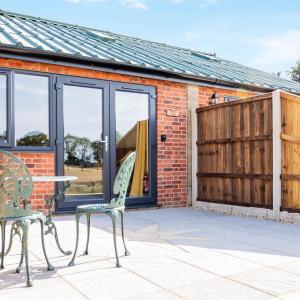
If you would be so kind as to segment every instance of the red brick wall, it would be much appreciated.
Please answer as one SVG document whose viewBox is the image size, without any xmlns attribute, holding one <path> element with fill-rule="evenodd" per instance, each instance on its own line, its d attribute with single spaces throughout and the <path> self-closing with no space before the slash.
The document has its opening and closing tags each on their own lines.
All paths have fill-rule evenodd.
<svg viewBox="0 0 300 300">
<path fill-rule="evenodd" d="M 55 165 L 54 157 L 54 153 L 34 152 L 12 152 L 17 156 L 24 161 L 27 166 L 30 170 L 33 176 L 53 176 L 55 173 L 54 167 Z M 44 204 L 44 200 L 46 195 L 50 195 L 54 192 L 54 187 L 53 183 L 34 183 L 34 189 L 33 194 L 30 199 L 32 208 L 36 210 L 42 210 L 45 208 Z"/>
<path fill-rule="evenodd" d="M 0 58 L 0 67 L 5 67 L 25 70 L 45 72 L 59 74 L 101 79 L 154 86 L 157 88 L 157 179 L 158 183 L 157 188 L 157 197 L 158 205 L 165 207 L 171 207 L 186 206 L 187 200 L 187 158 L 186 153 L 187 149 L 186 136 L 186 118 L 187 114 L 186 91 L 186 85 L 167 81 L 156 80 L 124 75 L 103 72 L 78 68 L 52 65 L 41 63 L 31 62 L 12 59 Z M 42 185 L 37 185 L 33 199 L 33 205 L 40 209 L 41 205 L 42 191 L 46 191 Z M 166 110 L 171 108 L 178 109 L 180 113 L 179 118 L 170 117 L 166 116 Z M 161 134 L 168 134 L 167 143 L 161 143 L 160 138 Z M 54 169 L 54 162 L 53 164 L 52 173 Z M 35 170 L 35 166 L 31 169 Z"/>
<path fill-rule="evenodd" d="M 187 88 L 186 84 L 176 83 L 168 81 L 157 80 L 125 75 L 103 72 L 72 67 L 62 66 L 4 58 L 0 58 L 0 67 L 12 68 L 33 71 L 43 72 L 92 78 L 153 86 L 157 88 L 157 197 L 158 205 L 165 207 L 178 207 L 187 205 Z M 54 153 L 19 153 L 19 155 L 31 169 L 34 175 L 50 175 L 54 174 Z M 199 87 L 199 105 L 207 105 L 210 97 L 216 91 L 222 95 L 233 95 L 248 96 L 246 92 L 225 90 L 203 87 Z M 53 192 L 53 186 L 50 184 L 36 184 L 32 200 L 32 204 L 35 209 L 42 209 L 44 196 Z M 167 109 L 174 109 L 179 111 L 179 117 L 171 117 L 166 115 Z M 167 134 L 167 142 L 163 143 L 160 140 L 161 134 Z"/>
<path fill-rule="evenodd" d="M 258 94 L 253 92 L 242 90 L 232 90 L 216 88 L 208 87 L 199 87 L 199 106 L 205 106 L 209 105 L 210 99 L 213 94 L 216 93 L 220 96 L 220 102 L 224 102 L 224 96 L 232 96 L 242 98 L 244 98 Z"/>
</svg>

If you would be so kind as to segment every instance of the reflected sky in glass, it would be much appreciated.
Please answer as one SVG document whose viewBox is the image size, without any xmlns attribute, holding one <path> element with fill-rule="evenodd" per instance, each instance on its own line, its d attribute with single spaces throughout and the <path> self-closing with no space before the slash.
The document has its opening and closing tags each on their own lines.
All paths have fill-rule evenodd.
<svg viewBox="0 0 300 300">
<path fill-rule="evenodd" d="M 149 119 L 149 110 L 148 106 L 149 98 L 148 94 L 135 93 L 131 92 L 126 92 L 116 91 L 116 128 L 117 134 L 121 134 L 121 137 L 125 135 L 128 131 L 134 127 L 138 121 L 146 120 Z"/>
<path fill-rule="evenodd" d="M 79 137 L 84 137 L 88 138 L 91 142 L 97 140 L 101 140 L 102 130 L 102 90 L 98 89 L 72 86 L 64 85 L 64 134 L 65 136 L 69 134 Z"/>
<path fill-rule="evenodd" d="M 15 137 L 17 141 L 25 136 L 31 136 L 40 133 L 46 134 L 48 138 L 49 132 L 49 81 L 48 77 L 35 76 L 20 74 L 16 74 L 15 78 Z"/>
<path fill-rule="evenodd" d="M 4 75 L 0 75 L 0 139 L 4 139 L 5 138 L 6 124 L 6 76 Z"/>
</svg>

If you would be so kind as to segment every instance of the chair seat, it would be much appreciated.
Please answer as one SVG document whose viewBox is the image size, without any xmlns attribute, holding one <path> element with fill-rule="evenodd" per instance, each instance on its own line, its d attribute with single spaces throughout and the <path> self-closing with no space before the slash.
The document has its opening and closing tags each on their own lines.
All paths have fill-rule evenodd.
<svg viewBox="0 0 300 300">
<path fill-rule="evenodd" d="M 40 219 L 45 220 L 45 215 L 44 217 L 43 213 L 36 211 L 32 211 L 32 213 L 27 215 L 28 216 L 11 216 L 1 217 L 0 215 L 0 221 L 14 221 L 31 220 L 35 220 Z"/>
<path fill-rule="evenodd" d="M 118 209 L 126 208 L 124 207 L 112 207 L 110 203 L 102 203 L 100 204 L 90 204 L 77 206 L 77 212 L 106 212 Z"/>
</svg>

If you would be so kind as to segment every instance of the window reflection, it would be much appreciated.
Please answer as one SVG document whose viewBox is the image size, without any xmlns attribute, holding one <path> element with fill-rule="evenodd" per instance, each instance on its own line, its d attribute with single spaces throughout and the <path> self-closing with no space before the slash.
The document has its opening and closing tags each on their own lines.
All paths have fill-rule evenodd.
<svg viewBox="0 0 300 300">
<path fill-rule="evenodd" d="M 148 132 L 149 108 L 149 98 L 148 94 L 137 93 L 116 91 L 116 156 L 117 170 L 130 152 L 136 151 L 137 156 L 135 166 L 129 188 L 128 190 L 129 196 L 134 197 L 147 196 L 149 193 L 149 181 L 148 152 L 149 136 Z"/>
<path fill-rule="evenodd" d="M 48 77 L 35 76 L 20 74 L 16 74 L 14 83 L 15 91 L 15 130 L 16 146 L 48 146 L 49 142 L 49 81 Z"/>
<path fill-rule="evenodd" d="M 7 98 L 7 93 L 6 89 L 7 85 L 6 79 L 7 80 L 5 75 L 0 75 L 0 143 L 3 142 L 7 142 L 7 133 L 6 135 L 7 129 L 7 112 L 6 114 L 7 106 L 7 102 L 6 104 Z"/>
<path fill-rule="evenodd" d="M 65 175 L 70 175 L 78 177 L 66 194 L 79 195 L 103 194 L 103 144 L 101 143 L 102 127 L 102 90 L 83 87 L 69 86 L 65 85 L 64 89 L 64 139 L 65 143 L 64 164 Z"/>
</svg>

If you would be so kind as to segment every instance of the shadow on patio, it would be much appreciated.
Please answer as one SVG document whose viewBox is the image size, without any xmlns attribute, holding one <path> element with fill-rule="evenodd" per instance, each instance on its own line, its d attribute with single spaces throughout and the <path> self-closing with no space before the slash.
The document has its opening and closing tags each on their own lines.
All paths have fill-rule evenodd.
<svg viewBox="0 0 300 300">
<path fill-rule="evenodd" d="M 40 243 L 38 226 L 33 226 L 30 235 L 31 264 L 35 288 L 25 289 L 24 271 L 20 274 L 13 274 L 19 258 L 18 252 L 21 245 L 16 240 L 11 255 L 6 257 L 6 269 L 0 272 L 0 299 L 14 299 L 18 297 L 34 299 L 49 295 L 53 299 L 146 299 L 283 299 L 293 299 L 283 297 L 293 295 L 299 296 L 300 284 L 300 227 L 295 225 L 197 211 L 187 208 L 180 209 L 140 210 L 127 212 L 125 222 L 127 245 L 132 255 L 128 257 L 121 256 L 122 269 L 114 268 L 115 264 L 110 219 L 104 215 L 92 217 L 91 227 L 90 255 L 77 257 L 75 267 L 66 267 L 70 257 L 61 256 L 57 249 L 53 238 L 48 236 L 46 240 L 50 259 L 56 270 L 47 273 Z M 75 218 L 71 215 L 55 217 L 64 249 L 73 250 L 75 241 Z M 83 253 L 86 236 L 85 226 L 81 225 L 81 241 L 78 253 Z M 118 240 L 120 254 L 123 254 L 123 246 L 119 235 Z M 86 222 L 83 216 L 82 223 Z"/>
</svg>

